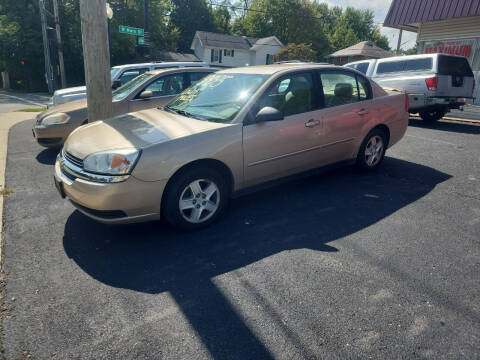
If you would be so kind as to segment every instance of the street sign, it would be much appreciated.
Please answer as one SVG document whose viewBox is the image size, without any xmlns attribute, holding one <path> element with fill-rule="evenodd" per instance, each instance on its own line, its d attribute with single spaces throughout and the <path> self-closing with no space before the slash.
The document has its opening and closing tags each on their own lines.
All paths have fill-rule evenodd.
<svg viewBox="0 0 480 360">
<path fill-rule="evenodd" d="M 138 37 L 138 45 L 144 45 L 145 43 L 145 38 L 143 37 Z"/>
<path fill-rule="evenodd" d="M 144 29 L 131 27 L 122 25 L 119 25 L 119 32 L 121 33 L 133 35 L 138 36 L 143 36 L 144 34 Z"/>
</svg>

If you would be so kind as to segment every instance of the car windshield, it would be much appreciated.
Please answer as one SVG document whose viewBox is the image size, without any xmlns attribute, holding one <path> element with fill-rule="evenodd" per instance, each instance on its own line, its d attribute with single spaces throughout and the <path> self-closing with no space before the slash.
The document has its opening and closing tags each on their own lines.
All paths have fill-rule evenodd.
<svg viewBox="0 0 480 360">
<path fill-rule="evenodd" d="M 115 100 L 121 100 L 123 99 L 135 90 L 138 86 L 142 84 L 149 79 L 155 75 L 148 73 L 144 73 L 140 75 L 131 80 L 114 91 L 113 91 L 112 95 L 112 99 Z"/>
<path fill-rule="evenodd" d="M 119 68 L 111 68 L 111 80 L 112 78 L 113 80 L 116 75 L 120 70 Z"/>
<path fill-rule="evenodd" d="M 206 77 L 183 92 L 164 108 L 168 111 L 175 112 L 185 116 L 208 121 L 226 123 L 231 122 L 252 95 L 270 75 L 250 74 L 228 74 L 213 74 Z"/>
</svg>

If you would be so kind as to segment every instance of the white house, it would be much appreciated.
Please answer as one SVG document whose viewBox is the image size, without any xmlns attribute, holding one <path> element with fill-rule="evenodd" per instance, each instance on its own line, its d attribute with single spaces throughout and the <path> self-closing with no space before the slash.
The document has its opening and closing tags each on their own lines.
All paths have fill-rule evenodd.
<svg viewBox="0 0 480 360">
<path fill-rule="evenodd" d="M 269 63 L 272 56 L 275 54 L 284 46 L 277 37 L 273 36 L 258 39 L 244 36 L 237 36 L 207 32 L 201 31 L 197 31 L 192 42 L 191 48 L 199 59 L 204 62 L 217 66 L 234 67 L 254 65 L 264 65 Z"/>
</svg>

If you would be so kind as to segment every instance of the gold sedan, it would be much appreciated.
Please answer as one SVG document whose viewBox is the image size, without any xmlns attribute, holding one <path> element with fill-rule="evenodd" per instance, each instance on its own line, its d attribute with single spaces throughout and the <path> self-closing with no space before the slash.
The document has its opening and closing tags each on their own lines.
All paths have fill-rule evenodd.
<svg viewBox="0 0 480 360">
<path fill-rule="evenodd" d="M 211 68 L 199 67 L 197 68 L 175 68 L 155 70 L 141 74 L 114 91 L 112 95 L 113 116 L 136 111 L 163 106 L 189 86 L 194 84 L 207 75 L 218 70 Z M 72 131 L 80 126 L 88 123 L 87 100 L 82 99 L 53 107 L 37 116 L 33 128 L 33 134 L 39 144 L 45 147 L 60 147 Z"/>
<path fill-rule="evenodd" d="M 185 229 L 197 229 L 208 225 L 217 219 L 225 209 L 231 196 L 240 190 L 290 175 L 337 163 L 356 163 L 361 169 L 374 170 L 380 165 L 387 149 L 403 137 L 408 123 L 408 107 L 406 94 L 397 91 L 387 92 L 355 70 L 331 66 L 296 64 L 263 66 L 228 69 L 210 75 L 185 91 L 162 110 L 154 109 L 127 114 L 116 118 L 97 122 L 79 128 L 70 135 L 57 159 L 55 167 L 55 183 L 62 197 L 67 197 L 83 214 L 103 223 L 120 223 L 153 220 L 163 217 L 174 226 Z"/>
</svg>

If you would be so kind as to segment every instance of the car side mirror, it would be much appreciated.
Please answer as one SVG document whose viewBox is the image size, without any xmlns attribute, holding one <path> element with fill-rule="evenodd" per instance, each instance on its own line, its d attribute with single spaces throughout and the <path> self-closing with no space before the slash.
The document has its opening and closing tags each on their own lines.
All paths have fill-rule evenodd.
<svg viewBox="0 0 480 360">
<path fill-rule="evenodd" d="M 260 122 L 279 121 L 283 120 L 284 118 L 284 114 L 276 108 L 270 107 L 266 107 L 262 108 L 257 114 L 255 118 L 256 123 Z"/>
<path fill-rule="evenodd" d="M 112 89 L 114 90 L 122 86 L 122 85 L 121 81 L 117 79 L 116 81 L 115 79 L 112 85 Z"/>
<path fill-rule="evenodd" d="M 144 91 L 142 91 L 139 96 L 140 99 L 146 100 L 152 97 L 153 95 L 152 91 L 146 90 Z"/>
</svg>

